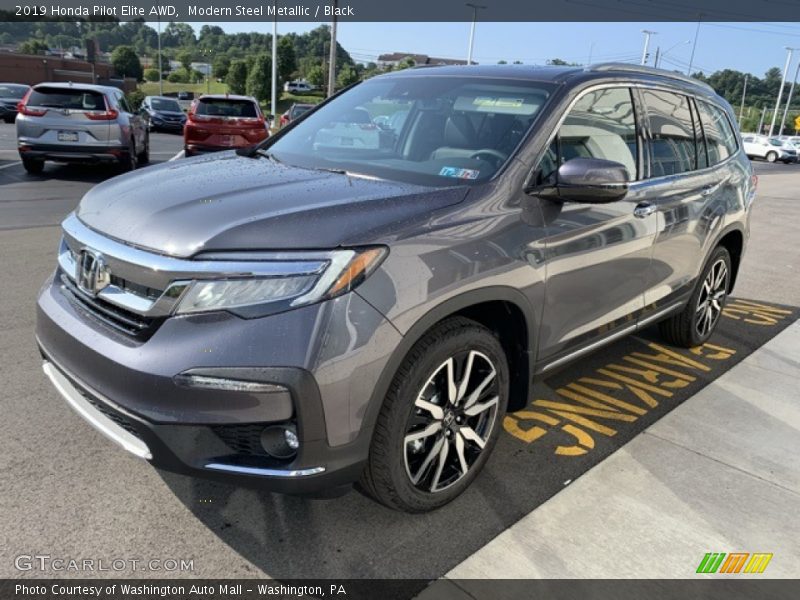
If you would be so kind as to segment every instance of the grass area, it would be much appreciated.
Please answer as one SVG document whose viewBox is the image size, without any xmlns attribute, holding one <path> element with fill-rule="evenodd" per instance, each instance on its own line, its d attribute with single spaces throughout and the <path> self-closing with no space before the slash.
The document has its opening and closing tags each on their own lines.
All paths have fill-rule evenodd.
<svg viewBox="0 0 800 600">
<path fill-rule="evenodd" d="M 194 92 L 196 96 L 208 93 L 208 88 L 205 82 L 196 84 L 182 83 L 174 83 L 163 80 L 163 91 L 166 93 L 183 91 Z M 159 82 L 144 82 L 138 87 L 147 95 L 159 95 Z M 227 84 L 215 81 L 210 81 L 210 93 L 215 94 L 223 94 L 227 92 L 228 88 Z"/>
</svg>

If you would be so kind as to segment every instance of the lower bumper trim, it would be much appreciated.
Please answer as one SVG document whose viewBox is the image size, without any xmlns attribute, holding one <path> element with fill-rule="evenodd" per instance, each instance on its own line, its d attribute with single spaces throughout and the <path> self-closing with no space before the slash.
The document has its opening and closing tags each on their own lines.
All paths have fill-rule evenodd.
<svg viewBox="0 0 800 600">
<path fill-rule="evenodd" d="M 272 477 L 284 477 L 289 478 L 310 476 L 319 474 L 325 472 L 325 467 L 317 467 L 305 468 L 297 470 L 286 470 L 263 468 L 245 466 L 220 463 L 207 463 L 204 468 L 211 470 L 232 472 L 242 474 Z"/>
<path fill-rule="evenodd" d="M 72 408 L 91 425 L 102 434 L 136 456 L 149 460 L 153 458 L 150 450 L 144 442 L 115 423 L 103 414 L 87 401 L 74 385 L 47 359 L 43 364 L 43 370 L 55 387 Z M 102 401 L 106 400 L 92 390 L 93 395 L 97 396 Z"/>
</svg>

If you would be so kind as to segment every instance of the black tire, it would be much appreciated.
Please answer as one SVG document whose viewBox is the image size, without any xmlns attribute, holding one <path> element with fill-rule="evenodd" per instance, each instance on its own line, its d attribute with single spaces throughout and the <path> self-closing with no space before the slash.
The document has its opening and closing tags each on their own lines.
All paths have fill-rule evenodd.
<svg viewBox="0 0 800 600">
<path fill-rule="evenodd" d="M 141 165 L 149 163 L 150 158 L 149 137 L 149 132 L 147 132 L 145 136 L 145 140 L 143 149 L 138 155 L 137 159 L 139 164 Z"/>
<path fill-rule="evenodd" d="M 132 138 L 128 151 L 121 156 L 119 164 L 119 172 L 124 173 L 134 171 L 137 167 L 137 155 L 135 151 L 135 144 Z"/>
<path fill-rule="evenodd" d="M 16 118 L 16 114 L 9 116 L 8 115 L 3 117 L 4 122 L 8 124 L 10 124 L 14 123 Z"/>
<path fill-rule="evenodd" d="M 362 488 L 377 501 L 391 508 L 408 512 L 426 512 L 443 506 L 458 496 L 470 485 L 486 462 L 497 440 L 508 404 L 509 376 L 507 359 L 499 340 L 491 331 L 474 321 L 459 316 L 442 321 L 414 345 L 395 375 L 376 423 L 367 464 L 360 481 Z M 435 395 L 428 398 L 442 414 L 441 419 L 418 406 L 426 391 L 440 389 L 436 383 L 447 381 L 450 358 L 453 362 L 451 381 L 458 381 L 457 386 L 446 387 L 462 394 L 459 408 Z M 411 443 L 406 439 L 437 423 L 439 430 Z M 418 481 L 414 483 L 409 458 L 417 462 L 414 467 Z M 483 447 L 474 439 L 477 431 Z M 440 482 L 445 484 L 434 490 Z"/>
<path fill-rule="evenodd" d="M 35 175 L 41 174 L 43 172 L 45 161 L 36 159 L 22 158 L 22 163 L 24 168 L 27 173 Z"/>
<path fill-rule="evenodd" d="M 689 348 L 701 345 L 711 337 L 719 321 L 731 284 L 732 269 L 730 255 L 726 248 L 719 246 L 713 252 L 696 283 L 694 291 L 683 311 L 665 320 L 660 323 L 660 333 L 668 343 L 676 346 Z M 721 261 L 724 265 L 725 274 L 718 290 L 712 282 L 712 289 L 706 291 L 705 286 L 710 277 L 713 270 L 717 269 Z M 708 297 L 717 298 L 718 309 L 714 308 L 713 301 Z M 708 318 L 708 309 L 713 314 Z M 707 307 L 701 311 L 701 304 Z"/>
<path fill-rule="evenodd" d="M 776 161 L 778 157 L 777 153 L 773 151 L 771 151 L 767 153 L 766 157 L 765 157 L 768 162 L 772 163 L 776 162 Z"/>
</svg>

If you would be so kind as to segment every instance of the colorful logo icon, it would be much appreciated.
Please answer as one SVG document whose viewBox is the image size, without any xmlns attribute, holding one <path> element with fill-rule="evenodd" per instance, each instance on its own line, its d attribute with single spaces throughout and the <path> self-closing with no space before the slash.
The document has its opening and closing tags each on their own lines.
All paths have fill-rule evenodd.
<svg viewBox="0 0 800 600">
<path fill-rule="evenodd" d="M 773 557 L 773 553 L 706 553 L 704 557 L 697 568 L 696 573 L 712 574 L 715 573 L 736 574 L 743 573 L 763 573 Z"/>
</svg>

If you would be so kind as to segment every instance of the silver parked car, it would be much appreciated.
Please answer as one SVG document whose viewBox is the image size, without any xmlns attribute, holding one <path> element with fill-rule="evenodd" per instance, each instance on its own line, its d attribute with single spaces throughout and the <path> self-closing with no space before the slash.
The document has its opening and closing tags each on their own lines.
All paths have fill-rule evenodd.
<svg viewBox="0 0 800 600">
<path fill-rule="evenodd" d="M 34 87 L 20 106 L 16 121 L 18 149 L 26 172 L 37 174 L 42 172 L 45 161 L 103 163 L 116 163 L 125 171 L 134 170 L 139 163 L 146 163 L 149 159 L 149 135 L 146 124 L 139 114 L 134 113 L 122 91 L 114 87 L 68 83 L 42 83 Z"/>
<path fill-rule="evenodd" d="M 0 117 L 7 123 L 13 123 L 17 114 L 17 105 L 25 96 L 30 88 L 30 86 L 22 84 L 6 83 L 0 83 Z"/>
</svg>

